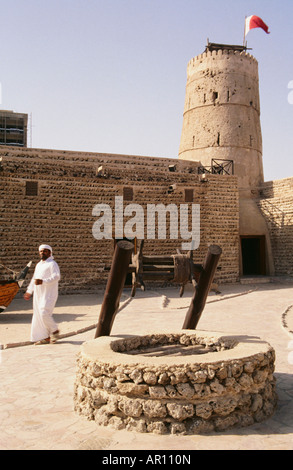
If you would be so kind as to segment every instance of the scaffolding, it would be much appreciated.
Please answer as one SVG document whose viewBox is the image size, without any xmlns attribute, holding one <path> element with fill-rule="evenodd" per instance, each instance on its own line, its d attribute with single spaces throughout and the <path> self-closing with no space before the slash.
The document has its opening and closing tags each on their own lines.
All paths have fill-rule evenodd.
<svg viewBox="0 0 293 470">
<path fill-rule="evenodd" d="M 27 136 L 28 116 L 27 114 L 17 113 L 10 111 L 6 111 L 0 110 L 0 145 L 4 145 L 20 147 L 27 147 Z"/>
<path fill-rule="evenodd" d="M 212 159 L 211 162 L 211 166 L 207 167 L 201 166 L 198 167 L 198 174 L 203 174 L 208 173 L 213 174 L 230 175 L 234 175 L 234 164 L 233 160 L 221 159 Z"/>
</svg>

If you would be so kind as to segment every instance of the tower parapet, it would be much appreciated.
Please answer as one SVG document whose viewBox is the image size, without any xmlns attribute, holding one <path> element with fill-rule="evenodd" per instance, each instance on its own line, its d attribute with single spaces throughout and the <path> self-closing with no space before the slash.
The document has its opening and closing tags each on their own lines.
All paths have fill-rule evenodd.
<svg viewBox="0 0 293 470">
<path fill-rule="evenodd" d="M 234 160 L 234 172 L 238 177 L 240 189 L 252 189 L 261 185 L 263 181 L 262 152 L 262 141 L 260 121 L 260 111 L 258 65 L 258 61 L 241 46 L 235 46 L 208 44 L 206 51 L 190 60 L 187 67 L 187 80 L 182 132 L 179 153 L 179 159 L 200 161 L 203 166 L 211 166 L 211 159 Z"/>
</svg>

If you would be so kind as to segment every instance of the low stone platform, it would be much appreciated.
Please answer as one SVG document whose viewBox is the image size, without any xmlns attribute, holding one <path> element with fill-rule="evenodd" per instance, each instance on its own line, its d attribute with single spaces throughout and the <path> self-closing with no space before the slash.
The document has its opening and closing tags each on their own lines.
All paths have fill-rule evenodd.
<svg viewBox="0 0 293 470">
<path fill-rule="evenodd" d="M 273 348 L 266 342 L 257 337 L 242 336 L 204 331 L 181 330 L 178 332 L 149 334 L 141 336 L 109 337 L 101 337 L 82 345 L 77 362 L 74 401 L 76 411 L 90 420 L 95 420 L 97 424 L 110 426 L 114 428 L 162 434 L 200 434 L 215 431 L 221 431 L 235 427 L 244 427 L 264 420 L 273 414 L 277 403 L 275 388 L 274 369 L 275 353 Z"/>
</svg>

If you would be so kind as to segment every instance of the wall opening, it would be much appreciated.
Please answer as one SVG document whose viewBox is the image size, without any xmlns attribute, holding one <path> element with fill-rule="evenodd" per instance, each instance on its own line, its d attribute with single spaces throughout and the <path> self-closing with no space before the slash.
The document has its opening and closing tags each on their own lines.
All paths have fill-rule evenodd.
<svg viewBox="0 0 293 470">
<path fill-rule="evenodd" d="M 36 181 L 26 181 L 25 191 L 25 195 L 28 196 L 38 196 L 38 182 Z"/>
<path fill-rule="evenodd" d="M 193 189 L 185 189 L 184 192 L 184 201 L 187 202 L 193 202 L 193 193 L 194 193 Z"/>
<path fill-rule="evenodd" d="M 243 275 L 266 275 L 266 268 L 265 245 L 265 236 L 263 235 L 261 236 L 241 236 L 241 238 L 242 269 Z"/>
<path fill-rule="evenodd" d="M 133 201 L 133 188 L 131 187 L 123 187 L 123 199 L 126 201 Z"/>
</svg>

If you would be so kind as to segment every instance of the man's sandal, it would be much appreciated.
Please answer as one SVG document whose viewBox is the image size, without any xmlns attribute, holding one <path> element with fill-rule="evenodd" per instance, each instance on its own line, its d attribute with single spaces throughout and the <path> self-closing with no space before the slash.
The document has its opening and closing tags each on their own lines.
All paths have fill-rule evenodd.
<svg viewBox="0 0 293 470">
<path fill-rule="evenodd" d="M 50 339 L 45 339 L 38 341 L 34 343 L 35 345 L 50 344 Z"/>
<path fill-rule="evenodd" d="M 51 343 L 55 343 L 59 338 L 60 336 L 60 332 L 58 329 L 56 332 L 51 335 L 50 339 Z"/>
</svg>

